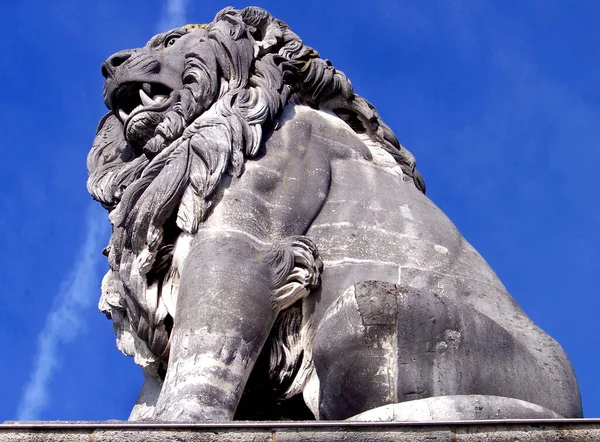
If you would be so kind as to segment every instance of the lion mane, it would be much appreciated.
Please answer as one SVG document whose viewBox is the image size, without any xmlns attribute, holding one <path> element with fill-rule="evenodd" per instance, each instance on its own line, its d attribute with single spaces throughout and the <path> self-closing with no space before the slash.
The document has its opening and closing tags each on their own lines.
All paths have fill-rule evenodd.
<svg viewBox="0 0 600 442">
<path fill-rule="evenodd" d="M 165 102 L 163 111 L 149 114 L 154 129 L 141 145 L 134 145 L 127 138 L 121 121 L 111 112 L 101 120 L 88 160 L 88 191 L 108 210 L 113 229 L 109 244 L 105 250 L 110 268 L 103 281 L 100 309 L 113 319 L 118 347 L 159 378 L 163 377 L 168 363 L 170 332 L 176 312 L 179 270 L 175 249 L 178 238 L 195 234 L 218 200 L 218 190 L 225 176 L 239 177 L 243 173 L 245 160 L 259 159 L 263 137 L 278 126 L 278 120 L 286 104 L 301 104 L 333 113 L 343 120 L 358 134 L 377 144 L 394 157 L 406 180 L 413 180 L 421 191 L 425 191 L 423 180 L 415 169 L 415 160 L 383 122 L 372 104 L 355 94 L 348 78 L 307 45 L 282 22 L 260 8 L 249 7 L 239 11 L 226 7 L 207 25 L 187 25 L 181 32 L 198 32 L 202 35 L 197 46 L 185 56 L 185 67 L 181 75 L 183 88 L 172 91 Z M 271 369 L 285 374 L 279 376 L 290 378 L 302 356 L 297 349 L 300 309 L 296 306 L 282 311 L 272 334 Z M 280 266 L 288 268 L 308 259 L 302 252 L 280 253 Z M 292 250 L 306 250 L 307 246 L 300 245 Z"/>
</svg>

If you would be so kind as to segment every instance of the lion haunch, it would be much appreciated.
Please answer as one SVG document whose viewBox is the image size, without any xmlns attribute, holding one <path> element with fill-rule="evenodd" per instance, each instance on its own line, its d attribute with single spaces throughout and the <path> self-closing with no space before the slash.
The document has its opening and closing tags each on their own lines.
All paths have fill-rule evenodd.
<svg viewBox="0 0 600 442">
<path fill-rule="evenodd" d="M 110 268 L 103 281 L 100 307 L 113 321 L 118 347 L 144 369 L 145 382 L 130 420 L 205 421 L 241 419 L 324 419 L 431 420 L 581 416 L 581 401 L 573 370 L 561 347 L 522 312 L 481 256 L 469 245 L 446 216 L 425 195 L 425 186 L 413 159 L 368 101 L 355 94 L 349 80 L 292 32 L 287 25 L 260 8 L 224 9 L 208 25 L 190 25 L 153 37 L 144 48 L 121 51 L 103 62 L 104 100 L 110 111 L 101 121 L 88 160 L 88 191 L 108 210 L 113 232 L 106 251 Z"/>
</svg>

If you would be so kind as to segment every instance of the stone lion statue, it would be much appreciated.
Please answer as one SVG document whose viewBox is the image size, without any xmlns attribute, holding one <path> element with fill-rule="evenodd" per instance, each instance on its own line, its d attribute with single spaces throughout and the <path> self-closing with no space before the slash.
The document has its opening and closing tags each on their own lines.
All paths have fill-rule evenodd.
<svg viewBox="0 0 600 442">
<path fill-rule="evenodd" d="M 260 8 L 250 7 L 240 10 L 225 8 L 208 25 L 188 25 L 154 37 L 143 48 L 120 51 L 103 62 L 104 100 L 110 111 L 101 121 L 88 160 L 88 192 L 108 210 L 113 232 L 105 252 L 110 268 L 103 280 L 100 308 L 114 323 L 118 348 L 143 367 L 145 382 L 130 420 L 199 421 L 242 419 L 302 419 L 425 420 L 581 416 L 581 401 L 574 373 L 562 348 L 531 321 L 515 303 L 491 269 L 442 212 L 425 195 L 425 186 L 412 157 L 381 119 L 373 105 L 355 93 L 348 78 L 307 45 L 282 22 Z"/>
</svg>

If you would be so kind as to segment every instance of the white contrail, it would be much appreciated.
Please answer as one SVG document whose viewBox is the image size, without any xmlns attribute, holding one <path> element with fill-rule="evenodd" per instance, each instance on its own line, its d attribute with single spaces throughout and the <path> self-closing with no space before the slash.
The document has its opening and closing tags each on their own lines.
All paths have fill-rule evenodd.
<svg viewBox="0 0 600 442">
<path fill-rule="evenodd" d="M 60 345 L 70 342 L 76 338 L 82 324 L 83 314 L 99 297 L 101 276 L 97 266 L 104 261 L 100 253 L 108 236 L 108 224 L 105 213 L 100 213 L 100 208 L 95 204 L 86 212 L 86 238 L 69 275 L 61 284 L 59 292 L 55 299 L 54 306 L 47 316 L 45 324 L 38 338 L 38 349 L 33 368 L 18 407 L 17 420 L 36 420 L 48 401 L 48 389 L 59 360 L 59 349 Z"/>
<path fill-rule="evenodd" d="M 45 325 L 38 337 L 38 350 L 33 369 L 18 407 L 17 420 L 36 420 L 48 401 L 48 388 L 58 364 L 58 349 L 60 345 L 74 340 L 80 328 L 83 314 L 98 298 L 101 278 L 96 268 L 99 263 L 103 261 L 99 252 L 102 248 L 109 232 L 105 213 L 99 214 L 95 203 L 87 212 L 86 218 L 87 230 L 85 242 L 69 276 L 62 284 L 53 308 L 47 316 Z M 189 0 L 167 0 L 159 26 L 160 33 L 186 24 L 186 12 Z"/>
<path fill-rule="evenodd" d="M 164 32 L 174 28 L 180 27 L 186 24 L 186 13 L 189 0 L 167 0 L 165 10 L 161 18 L 158 31 L 160 32 Z"/>
</svg>

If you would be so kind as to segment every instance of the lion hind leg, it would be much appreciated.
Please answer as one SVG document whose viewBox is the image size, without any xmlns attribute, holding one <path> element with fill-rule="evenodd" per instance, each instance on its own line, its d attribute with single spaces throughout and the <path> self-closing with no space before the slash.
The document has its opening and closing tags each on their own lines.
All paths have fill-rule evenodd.
<svg viewBox="0 0 600 442">
<path fill-rule="evenodd" d="M 495 321 L 461 301 L 422 290 L 380 281 L 363 281 L 347 289 L 326 311 L 316 330 L 314 341 L 314 361 L 319 383 L 319 414 L 321 419 L 345 419 L 372 409 L 388 405 L 433 398 L 476 395 L 490 397 L 495 396 L 537 405 L 561 414 L 561 393 L 553 391 L 552 367 L 545 367 L 537 350 L 528 347 Z M 514 409 L 510 413 L 499 418 L 514 416 Z M 531 417 L 539 416 L 532 410 Z"/>
</svg>

